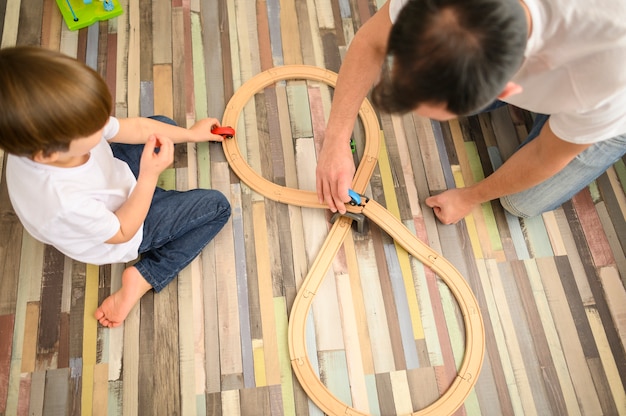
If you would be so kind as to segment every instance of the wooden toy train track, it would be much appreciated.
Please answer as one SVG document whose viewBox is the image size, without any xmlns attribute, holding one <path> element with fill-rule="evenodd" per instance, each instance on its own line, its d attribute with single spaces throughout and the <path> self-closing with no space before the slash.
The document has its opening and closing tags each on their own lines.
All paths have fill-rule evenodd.
<svg viewBox="0 0 626 416">
<path fill-rule="evenodd" d="M 463 316 L 465 328 L 465 354 L 455 379 L 445 393 L 428 407 L 418 411 L 413 415 L 450 415 L 463 404 L 476 382 L 483 362 L 485 338 L 484 326 L 477 301 L 465 280 L 450 262 L 422 242 L 385 208 L 376 202 L 366 198 L 362 203 L 346 206 L 350 213 L 363 214 L 384 230 L 410 254 L 432 269 L 447 285 L 456 299 Z M 317 376 L 308 358 L 305 337 L 306 319 L 314 297 L 344 239 L 351 228 L 352 219 L 343 215 L 335 222 L 299 290 L 293 304 L 288 327 L 288 343 L 292 367 L 300 383 L 310 398 L 321 410 L 330 415 L 366 415 L 342 402 L 330 392 Z M 287 65 L 262 72 L 244 83 L 235 93 L 226 107 L 222 125 L 227 126 L 236 126 L 241 112 L 248 100 L 266 87 L 283 80 L 305 79 L 323 82 L 334 87 L 337 79 L 336 73 L 317 67 L 302 65 Z M 270 199 L 283 203 L 306 207 L 327 209 L 326 205 L 319 203 L 315 192 L 283 187 L 266 180 L 252 169 L 241 154 L 236 139 L 223 140 L 223 147 L 230 166 L 238 177 L 253 190 Z M 364 153 L 353 180 L 352 189 L 360 194 L 365 190 L 378 158 L 380 128 L 374 110 L 365 100 L 358 112 L 364 126 L 366 140 Z"/>
</svg>

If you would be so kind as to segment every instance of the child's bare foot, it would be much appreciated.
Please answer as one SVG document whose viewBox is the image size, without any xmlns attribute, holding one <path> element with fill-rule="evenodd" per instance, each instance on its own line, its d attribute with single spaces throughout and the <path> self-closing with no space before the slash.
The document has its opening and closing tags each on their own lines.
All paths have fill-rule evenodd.
<svg viewBox="0 0 626 416">
<path fill-rule="evenodd" d="M 135 267 L 132 266 L 124 270 L 122 277 L 122 286 L 118 291 L 107 297 L 97 309 L 94 316 L 103 326 L 113 328 L 121 325 L 133 307 L 146 292 L 151 289 L 151 285 L 147 282 Z"/>
</svg>

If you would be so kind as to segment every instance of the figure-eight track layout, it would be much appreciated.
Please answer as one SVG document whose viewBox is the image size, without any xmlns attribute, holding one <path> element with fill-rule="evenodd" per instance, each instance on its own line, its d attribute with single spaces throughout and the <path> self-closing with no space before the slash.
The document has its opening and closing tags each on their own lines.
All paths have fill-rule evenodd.
<svg viewBox="0 0 626 416">
<path fill-rule="evenodd" d="M 381 205 L 372 200 L 357 197 L 347 208 L 350 213 L 363 214 L 385 231 L 409 253 L 434 271 L 450 289 L 457 301 L 464 320 L 465 332 L 465 354 L 455 379 L 442 396 L 430 405 L 418 411 L 412 415 L 450 415 L 463 404 L 476 382 L 483 361 L 485 337 L 484 328 L 478 304 L 468 284 L 452 264 L 421 241 L 394 216 Z M 288 325 L 288 341 L 290 357 L 294 372 L 309 397 L 321 410 L 330 415 L 366 415 L 360 411 L 349 406 L 333 395 L 317 376 L 308 358 L 305 337 L 305 322 L 314 297 L 342 243 L 350 230 L 352 219 L 347 216 L 342 216 L 334 222 L 325 241 L 301 286 L 294 301 Z M 241 112 L 248 100 L 266 87 L 283 80 L 314 80 L 335 87 L 337 74 L 325 69 L 304 65 L 287 65 L 270 69 L 255 76 L 243 84 L 236 92 L 227 105 L 223 117 L 223 126 L 236 126 Z M 241 155 L 233 129 L 223 128 L 230 132 L 223 144 L 225 155 L 234 173 L 249 187 L 263 196 L 282 203 L 315 208 L 327 209 L 327 206 L 319 203 L 315 192 L 283 187 L 265 179 L 252 169 Z M 364 153 L 353 180 L 352 189 L 358 196 L 364 192 L 377 161 L 381 133 L 377 118 L 371 105 L 365 100 L 359 111 L 366 137 Z"/>
</svg>

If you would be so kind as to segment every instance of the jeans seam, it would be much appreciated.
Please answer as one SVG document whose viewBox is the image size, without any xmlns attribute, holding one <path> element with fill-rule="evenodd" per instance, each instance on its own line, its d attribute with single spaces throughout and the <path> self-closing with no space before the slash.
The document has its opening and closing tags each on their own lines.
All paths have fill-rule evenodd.
<svg viewBox="0 0 626 416">
<path fill-rule="evenodd" d="M 196 229 L 198 224 L 206 221 L 203 219 L 210 215 L 206 212 L 201 216 L 197 217 L 189 223 L 187 223 L 185 228 L 189 228 L 182 234 L 178 234 L 178 238 L 187 233 Z M 156 248 L 161 247 L 166 244 L 174 240 L 174 234 L 170 234 L 164 238 L 158 239 L 160 240 L 153 241 L 153 247 L 151 248 Z M 212 223 L 206 223 L 206 225 L 210 225 Z M 214 214 L 213 217 L 217 217 Z M 145 251 L 150 251 L 149 249 Z M 199 220 L 202 219 L 202 221 Z"/>
<path fill-rule="evenodd" d="M 500 202 L 504 209 L 513 215 L 522 218 L 529 218 L 529 215 L 526 214 L 517 209 L 512 203 L 508 196 L 504 196 L 500 198 Z"/>
<path fill-rule="evenodd" d="M 158 292 L 164 288 L 159 284 L 155 284 L 155 282 L 158 283 L 158 282 L 148 271 L 141 263 L 141 258 L 138 262 L 134 265 L 142 276 L 151 286 L 156 292 Z"/>
</svg>

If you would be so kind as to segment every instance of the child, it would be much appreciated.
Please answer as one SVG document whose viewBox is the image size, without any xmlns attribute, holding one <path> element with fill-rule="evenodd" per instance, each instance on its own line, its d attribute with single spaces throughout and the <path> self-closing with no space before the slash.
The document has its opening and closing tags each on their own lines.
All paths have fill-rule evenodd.
<svg viewBox="0 0 626 416">
<path fill-rule="evenodd" d="M 151 288 L 158 292 L 174 279 L 180 270 L 190 263 L 230 218 L 230 206 L 224 195 L 215 190 L 196 189 L 185 192 L 164 190 L 156 187 L 158 177 L 173 161 L 174 143 L 186 142 L 221 141 L 223 137 L 209 133 L 213 125 L 220 125 L 216 119 L 207 118 L 186 129 L 174 125 L 173 121 L 163 117 L 118 119 L 111 117 L 112 99 L 105 82 L 95 71 L 73 58 L 43 48 L 17 47 L 0 50 L 0 145 L 7 153 L 6 178 L 10 198 L 16 213 L 27 231 L 37 239 L 53 246 L 66 255 L 76 260 L 97 265 L 132 261 L 141 255 L 137 262 L 123 271 L 121 288 L 103 301 L 93 315 L 105 327 L 119 326 L 139 299 Z"/>
</svg>

